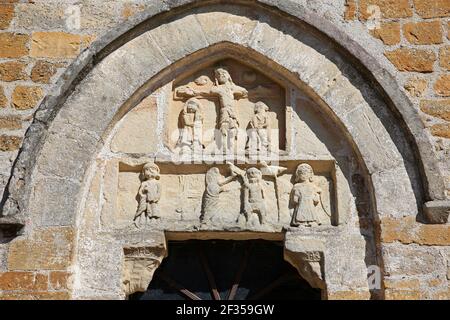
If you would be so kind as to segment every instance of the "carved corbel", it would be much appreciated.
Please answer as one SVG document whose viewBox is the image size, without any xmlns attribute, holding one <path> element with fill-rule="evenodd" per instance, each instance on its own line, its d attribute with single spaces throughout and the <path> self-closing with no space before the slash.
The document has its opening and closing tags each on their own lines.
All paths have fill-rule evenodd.
<svg viewBox="0 0 450 320">
<path fill-rule="evenodd" d="M 324 247 L 321 241 L 295 239 L 294 241 L 286 241 L 284 251 L 284 259 L 297 269 L 302 278 L 304 278 L 313 288 L 326 289 L 326 286 L 324 272 Z"/>
<path fill-rule="evenodd" d="M 132 246 L 124 248 L 124 263 L 122 275 L 122 280 L 123 290 L 126 296 L 127 296 L 136 292 L 145 292 L 149 285 L 157 268 L 159 267 L 162 261 L 167 255 L 167 250 L 165 245 L 155 247 L 145 246 Z"/>
</svg>

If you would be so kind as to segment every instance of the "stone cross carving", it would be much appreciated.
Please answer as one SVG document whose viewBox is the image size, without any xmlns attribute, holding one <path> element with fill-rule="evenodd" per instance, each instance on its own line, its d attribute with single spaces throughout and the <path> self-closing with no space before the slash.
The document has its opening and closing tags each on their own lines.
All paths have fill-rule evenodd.
<svg viewBox="0 0 450 320">
<path fill-rule="evenodd" d="M 249 123 L 249 134 L 247 144 L 247 148 L 250 152 L 259 151 L 266 151 L 269 147 L 269 114 L 268 116 L 269 107 L 265 104 L 260 101 L 255 104 L 254 109 L 254 115 Z"/>
<path fill-rule="evenodd" d="M 291 223 L 291 226 L 295 226 L 304 225 L 309 226 L 325 224 L 330 221 L 330 214 L 328 214 L 324 208 L 321 197 L 321 190 L 314 182 L 314 173 L 312 167 L 305 163 L 299 165 L 296 170 L 295 179 L 296 184 L 294 186 L 291 193 L 291 200 L 294 206 L 294 210 Z"/>
<path fill-rule="evenodd" d="M 138 225 L 137 220 L 139 220 L 139 224 L 141 224 L 143 215 L 146 223 L 151 219 L 159 219 L 160 215 L 158 203 L 160 199 L 161 195 L 161 186 L 158 180 L 160 179 L 160 169 L 155 163 L 149 162 L 144 165 L 142 171 L 142 181 L 138 193 L 138 199 L 139 203 L 137 211 L 134 218 L 134 222 L 137 227 Z"/>
<path fill-rule="evenodd" d="M 278 217 L 278 221 L 280 221 L 280 195 L 278 183 L 278 177 L 283 174 L 287 171 L 287 168 L 279 166 L 270 165 L 270 167 L 265 161 L 261 161 L 260 163 L 261 169 L 263 176 L 269 176 L 274 179 L 275 195 L 276 195 L 277 205 Z"/>
<path fill-rule="evenodd" d="M 218 97 L 220 105 L 220 115 L 218 124 L 222 137 L 222 147 L 224 151 L 233 150 L 237 136 L 239 124 L 235 109 L 235 99 L 239 99 L 247 97 L 248 93 L 245 88 L 235 85 L 228 71 L 223 68 L 218 68 L 214 70 L 215 80 L 215 84 L 211 88 L 202 90 L 195 90 L 188 86 L 183 86 L 176 89 L 176 95 L 183 97 Z"/>
<path fill-rule="evenodd" d="M 180 115 L 180 134 L 179 139 L 177 143 L 177 147 L 181 148 L 182 152 L 187 150 L 192 151 L 196 150 L 200 150 L 203 148 L 202 137 L 202 133 L 203 117 L 201 104 L 199 100 L 195 98 L 191 98 L 186 101 Z"/>
</svg>

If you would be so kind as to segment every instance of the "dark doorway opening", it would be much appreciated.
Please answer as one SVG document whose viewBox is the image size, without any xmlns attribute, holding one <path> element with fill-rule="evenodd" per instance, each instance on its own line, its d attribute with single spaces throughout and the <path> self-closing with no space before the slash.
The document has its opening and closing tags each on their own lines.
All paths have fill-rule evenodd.
<svg viewBox="0 0 450 320">
<path fill-rule="evenodd" d="M 169 242 L 169 254 L 157 270 L 146 292 L 130 295 L 129 299 L 134 300 L 257 300 L 321 300 L 321 290 L 313 288 L 298 274 L 297 270 L 283 259 L 283 243 L 262 240 L 238 241 L 216 240 L 212 241 L 190 240 L 192 241 Z"/>
</svg>

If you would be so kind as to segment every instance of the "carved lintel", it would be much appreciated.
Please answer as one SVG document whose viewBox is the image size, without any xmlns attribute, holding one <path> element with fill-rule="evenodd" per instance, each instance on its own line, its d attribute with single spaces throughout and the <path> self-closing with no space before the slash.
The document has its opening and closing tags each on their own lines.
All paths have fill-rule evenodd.
<svg viewBox="0 0 450 320">
<path fill-rule="evenodd" d="M 124 248 L 124 256 L 125 254 L 122 276 L 123 290 L 126 296 L 127 296 L 136 292 L 145 292 L 151 281 L 154 273 L 161 263 L 163 259 L 167 254 L 166 246 L 149 247 L 141 246 L 135 246 L 133 247 L 128 247 Z"/>
<path fill-rule="evenodd" d="M 424 212 L 427 222 L 431 224 L 443 224 L 447 223 L 450 213 L 450 200 L 438 200 L 434 201 L 429 201 L 424 204 Z"/>
</svg>

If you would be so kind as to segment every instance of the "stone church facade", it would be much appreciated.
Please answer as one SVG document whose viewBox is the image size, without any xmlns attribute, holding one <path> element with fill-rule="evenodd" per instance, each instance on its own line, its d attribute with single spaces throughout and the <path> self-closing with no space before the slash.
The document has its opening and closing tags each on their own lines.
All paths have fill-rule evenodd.
<svg viewBox="0 0 450 320">
<path fill-rule="evenodd" d="M 450 99 L 450 2 L 446 0 L 319 0 L 278 0 L 70 1 L 12 1 L 0 4 L 0 181 L 2 196 L 0 219 L 0 299 L 125 299 L 147 290 L 166 260 L 177 253 L 172 244 L 193 241 L 266 241 L 279 244 L 283 260 L 323 299 L 449 299 L 450 261 Z"/>
</svg>

